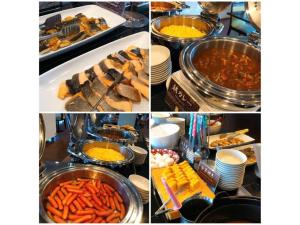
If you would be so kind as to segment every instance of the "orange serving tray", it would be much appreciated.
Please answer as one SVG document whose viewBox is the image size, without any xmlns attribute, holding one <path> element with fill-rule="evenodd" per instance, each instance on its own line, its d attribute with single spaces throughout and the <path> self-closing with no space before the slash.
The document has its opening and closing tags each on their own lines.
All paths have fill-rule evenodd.
<svg viewBox="0 0 300 225">
<path fill-rule="evenodd" d="M 176 195 L 178 199 L 181 203 L 186 199 L 199 192 L 203 193 L 200 195 L 205 196 L 214 199 L 215 195 L 204 181 L 200 178 L 200 185 L 196 188 L 194 190 L 190 190 L 188 189 L 185 191 Z M 159 195 L 162 202 L 164 202 L 169 199 L 169 196 L 162 183 L 161 180 L 162 175 L 165 168 L 154 168 L 151 170 L 151 174 L 153 185 L 156 189 Z M 180 212 L 178 211 L 173 211 L 166 213 L 166 217 L 170 220 L 176 219 L 180 217 Z M 171 201 L 166 205 L 165 209 L 169 209 L 173 208 L 173 202 Z"/>
</svg>

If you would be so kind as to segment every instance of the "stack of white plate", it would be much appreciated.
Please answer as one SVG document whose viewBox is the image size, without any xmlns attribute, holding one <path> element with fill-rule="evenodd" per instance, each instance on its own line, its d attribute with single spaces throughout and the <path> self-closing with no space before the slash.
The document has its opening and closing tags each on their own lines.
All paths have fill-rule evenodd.
<svg viewBox="0 0 300 225">
<path fill-rule="evenodd" d="M 133 174 L 129 176 L 129 180 L 131 181 L 138 191 L 139 192 L 142 199 L 143 204 L 147 204 L 149 201 L 149 180 L 144 177 L 134 174 Z"/>
<path fill-rule="evenodd" d="M 151 48 L 151 84 L 153 85 L 157 85 L 162 83 L 168 79 L 172 72 L 172 67 L 170 50 L 167 47 L 159 45 L 152 45 Z"/>
<path fill-rule="evenodd" d="M 148 153 L 149 152 L 144 149 L 140 147 L 133 145 L 130 146 L 130 147 L 133 151 L 135 156 L 134 160 L 134 164 L 136 165 L 140 165 L 144 164 L 146 158 L 148 154 Z"/>
<path fill-rule="evenodd" d="M 241 152 L 237 150 L 231 149 L 225 149 L 223 150 L 219 150 L 216 155 L 215 169 L 220 175 L 219 187 L 224 190 L 228 191 L 237 189 L 241 187 L 243 183 L 244 175 L 246 166 L 247 156 Z"/>
</svg>

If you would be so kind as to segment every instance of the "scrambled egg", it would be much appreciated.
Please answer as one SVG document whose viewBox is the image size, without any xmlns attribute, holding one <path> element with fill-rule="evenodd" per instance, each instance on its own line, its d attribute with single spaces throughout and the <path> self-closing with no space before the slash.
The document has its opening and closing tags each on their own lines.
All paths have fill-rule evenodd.
<svg viewBox="0 0 300 225">
<path fill-rule="evenodd" d="M 160 32 L 166 35 L 182 38 L 191 38 L 202 37 L 206 35 L 206 33 L 198 30 L 196 28 L 183 25 L 169 25 L 171 26 L 166 26 L 161 29 Z"/>
<path fill-rule="evenodd" d="M 120 152 L 114 149 L 98 147 L 94 146 L 96 147 L 91 147 L 86 149 L 85 152 L 89 157 L 99 160 L 108 161 L 117 161 L 124 160 L 125 158 Z"/>
</svg>

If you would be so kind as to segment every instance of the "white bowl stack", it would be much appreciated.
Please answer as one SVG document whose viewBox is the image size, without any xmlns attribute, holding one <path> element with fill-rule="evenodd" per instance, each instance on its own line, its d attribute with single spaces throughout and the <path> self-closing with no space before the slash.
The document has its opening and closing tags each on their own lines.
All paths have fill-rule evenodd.
<svg viewBox="0 0 300 225">
<path fill-rule="evenodd" d="M 216 171 L 220 174 L 220 180 L 218 185 L 221 189 L 229 191 L 237 189 L 241 187 L 242 186 L 245 172 L 247 157 L 246 155 L 241 152 L 237 150 L 231 149 L 225 149 L 223 150 L 219 150 L 216 154 L 216 158 L 215 167 Z"/>
<path fill-rule="evenodd" d="M 170 117 L 166 119 L 166 121 L 167 123 L 176 124 L 180 127 L 180 136 L 184 136 L 185 134 L 185 120 L 184 118 L 176 117 Z"/>
<path fill-rule="evenodd" d="M 152 148 L 172 149 L 174 149 L 176 145 L 177 146 L 180 136 L 180 127 L 176 124 L 172 124 L 164 123 L 166 124 L 161 124 L 157 126 L 151 128 L 151 144 Z"/>
<path fill-rule="evenodd" d="M 148 153 L 149 152 L 144 149 L 140 147 L 133 145 L 132 145 L 128 147 L 133 150 L 131 151 L 133 151 L 135 156 L 134 160 L 134 164 L 137 165 L 143 165 L 148 154 Z"/>
<path fill-rule="evenodd" d="M 137 174 L 133 174 L 129 176 L 129 179 L 133 184 L 140 194 L 140 195 L 142 199 L 143 204 L 147 204 L 149 201 L 149 180 L 142 176 L 136 175 Z"/>
<path fill-rule="evenodd" d="M 167 118 L 168 118 L 172 115 L 169 113 L 161 112 L 157 112 L 155 113 L 151 113 L 152 118 L 154 121 L 156 125 L 164 123 L 166 123 Z"/>
<path fill-rule="evenodd" d="M 159 45 L 152 45 L 151 48 L 151 84 L 153 85 L 157 85 L 162 83 L 168 79 L 168 78 L 172 73 L 172 67 L 170 50 L 167 47 Z"/>
</svg>

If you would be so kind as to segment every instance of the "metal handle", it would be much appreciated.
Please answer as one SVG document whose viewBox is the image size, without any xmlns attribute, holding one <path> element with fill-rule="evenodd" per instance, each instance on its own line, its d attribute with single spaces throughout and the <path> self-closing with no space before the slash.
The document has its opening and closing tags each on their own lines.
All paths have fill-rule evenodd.
<svg viewBox="0 0 300 225">
<path fill-rule="evenodd" d="M 257 32 L 252 32 L 248 34 L 248 42 L 250 42 L 250 43 L 255 45 L 259 47 L 261 46 L 261 37 L 259 33 Z"/>
<path fill-rule="evenodd" d="M 224 27 L 224 24 L 220 22 L 217 22 L 216 25 L 216 29 L 215 33 L 218 34 L 219 34 L 223 31 Z"/>
<path fill-rule="evenodd" d="M 47 40 L 56 36 L 59 36 L 60 34 L 60 32 L 55 32 L 57 33 L 49 34 L 51 35 L 40 36 L 39 40 L 42 41 Z"/>
</svg>

